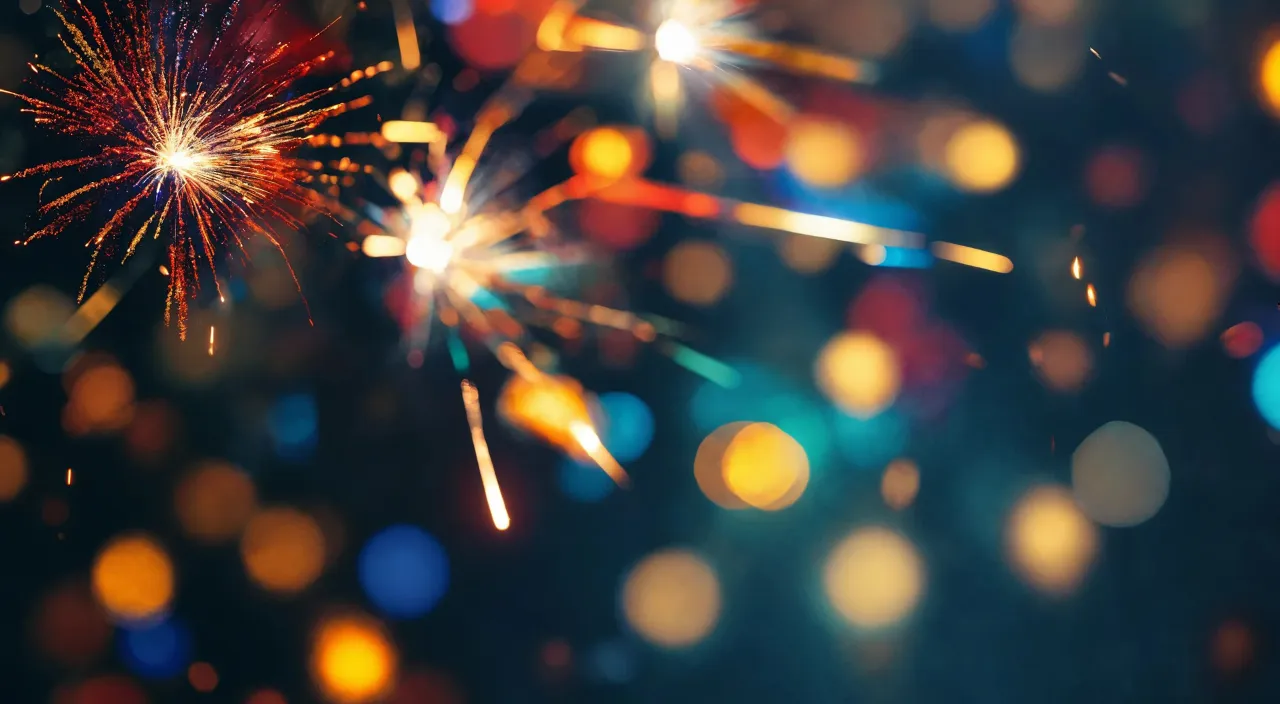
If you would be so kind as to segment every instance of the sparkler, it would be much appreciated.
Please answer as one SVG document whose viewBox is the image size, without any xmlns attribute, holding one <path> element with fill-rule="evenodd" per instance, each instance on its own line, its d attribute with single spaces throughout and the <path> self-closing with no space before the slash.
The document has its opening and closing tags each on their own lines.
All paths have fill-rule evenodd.
<svg viewBox="0 0 1280 704">
<path fill-rule="evenodd" d="M 253 12 L 235 0 L 219 11 L 209 4 L 172 0 L 153 11 L 145 0 L 127 0 L 119 10 L 106 3 L 94 10 L 79 0 L 64 12 L 54 10 L 63 24 L 62 43 L 75 61 L 77 72 L 66 77 L 47 65 L 31 63 L 35 76 L 27 93 L 9 93 L 24 102 L 35 123 L 82 145 L 82 156 L 48 162 L 0 178 L 47 177 L 40 194 L 65 178 L 71 189 L 41 205 L 37 213 L 48 222 L 21 243 L 63 233 L 104 210 L 110 214 L 85 245 L 93 251 L 79 296 L 83 300 L 99 257 L 123 249 L 123 260 L 129 259 L 146 240 L 166 238 L 170 281 L 165 318 L 176 312 L 180 333 L 185 338 L 189 301 L 199 293 L 202 261 L 212 269 L 220 298 L 215 262 L 226 248 L 244 249 L 246 236 L 262 235 L 284 255 L 283 246 L 270 230 L 276 222 L 294 230 L 303 224 L 290 210 L 317 204 L 308 186 L 322 166 L 293 156 L 307 134 L 328 118 L 369 103 L 367 97 L 316 108 L 319 99 L 352 82 L 391 68 L 389 63 L 358 72 L 337 86 L 295 93 L 294 85 L 333 58 L 333 51 L 298 62 L 288 42 L 269 43 L 258 37 L 265 23 L 277 16 L 278 3 Z"/>
<path fill-rule="evenodd" d="M 794 114 L 793 108 L 758 81 L 740 69 L 748 65 L 766 65 L 796 74 L 847 82 L 873 82 L 878 76 L 874 65 L 801 46 L 756 38 L 751 24 L 744 18 L 744 3 L 725 0 L 698 2 L 691 0 L 656 0 L 649 6 L 654 19 L 648 31 L 578 15 L 582 0 L 558 0 L 547 14 L 537 33 L 537 44 L 542 51 L 581 52 L 589 50 L 649 52 L 651 59 L 648 81 L 657 112 L 657 129 L 664 134 L 673 133 L 683 94 L 680 69 L 688 69 L 718 83 L 777 122 L 786 124 Z"/>
</svg>

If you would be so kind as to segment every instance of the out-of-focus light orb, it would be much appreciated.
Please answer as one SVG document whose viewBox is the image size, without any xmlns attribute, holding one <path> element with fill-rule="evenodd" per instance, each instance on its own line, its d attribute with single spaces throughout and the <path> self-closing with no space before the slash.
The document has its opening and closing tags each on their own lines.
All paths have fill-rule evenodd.
<svg viewBox="0 0 1280 704">
<path fill-rule="evenodd" d="M 808 484 L 810 471 L 808 458 L 803 447 L 794 439 L 776 426 L 766 423 L 752 423 L 735 434 L 724 453 L 722 461 L 724 483 L 728 490 L 741 501 L 755 508 L 773 511 L 787 508 L 800 498 Z"/>
<path fill-rule="evenodd" d="M 1259 74 L 1261 94 L 1263 105 L 1276 116 L 1280 118 L 1280 38 L 1271 43 L 1262 55 Z"/>
<path fill-rule="evenodd" d="M 1094 521 L 1106 526 L 1123 527 L 1138 525 L 1155 516 L 1168 497 L 1170 478 L 1168 461 L 1159 443 L 1150 433 L 1136 425 L 1121 421 L 1112 421 L 1095 430 L 1078 446 L 1072 457 L 1072 482 L 1076 503 Z"/>
<path fill-rule="evenodd" d="M 669 549 L 652 554 L 635 566 L 626 577 L 621 594 L 622 612 L 631 628 L 645 640 L 655 645 L 670 649 L 687 648 L 705 639 L 715 627 L 721 611 L 721 594 L 719 582 L 712 568 L 697 555 L 683 550 Z"/>
<path fill-rule="evenodd" d="M 0 502 L 12 501 L 20 493 L 27 483 L 29 474 L 26 454 L 22 446 L 12 437 L 0 435 Z"/>
<path fill-rule="evenodd" d="M 1222 674 L 1230 676 L 1239 674 L 1253 662 L 1255 648 L 1254 637 L 1248 625 L 1238 620 L 1232 619 L 1221 624 L 1213 635 L 1210 647 L 1210 658 L 1215 669 Z"/>
<path fill-rule="evenodd" d="M 1127 290 L 1127 305 L 1145 331 L 1166 347 L 1178 349 L 1187 347 L 1203 339 L 1226 307 L 1235 278 L 1235 270 L 1227 244 L 1216 240 L 1171 245 L 1158 249 L 1144 258 L 1130 279 Z"/>
<path fill-rule="evenodd" d="M 907 616 L 916 606 L 924 590 L 925 580 L 924 564 L 912 543 L 901 535 L 887 528 L 873 526 L 856 530 L 837 545 L 828 558 L 824 571 L 825 593 L 830 603 L 844 620 L 859 628 L 880 629 L 894 625 Z"/>
<path fill-rule="evenodd" d="M 720 301 L 728 290 L 733 280 L 732 265 L 722 248 L 713 243 L 704 241 L 685 241 L 672 248 L 664 260 L 663 271 L 663 281 L 669 293 L 678 300 L 697 306 L 710 306 Z"/>
<path fill-rule="evenodd" d="M 668 19 L 660 24 L 654 35 L 655 48 L 660 58 L 669 62 L 682 65 L 688 64 L 697 56 L 700 50 L 700 42 L 694 33 L 684 24 L 674 19 Z"/>
<path fill-rule="evenodd" d="M 309 458 L 315 450 L 318 440 L 318 413 L 314 398 L 308 394 L 290 394 L 279 398 L 271 409 L 269 421 L 269 428 L 277 453 L 281 458 L 292 461 L 303 461 Z"/>
<path fill-rule="evenodd" d="M 152 618 L 164 612 L 171 602 L 174 592 L 174 571 L 169 556 L 157 541 L 147 535 L 135 533 L 123 535 L 109 541 L 96 556 L 92 571 L 93 590 L 98 601 L 117 621 L 134 622 Z"/>
<path fill-rule="evenodd" d="M 1079 508 L 1068 491 L 1059 486 L 1039 486 L 1024 494 L 1015 505 L 1009 518 L 1006 542 L 1010 561 L 1021 577 L 1037 589 L 1053 595 L 1064 595 L 1074 590 L 1082 581 L 1096 554 L 1098 542 L 1097 528 Z"/>
<path fill-rule="evenodd" d="M 1273 184 L 1260 197 L 1250 224 L 1249 232 L 1251 245 L 1258 265 L 1272 280 L 1280 280 L 1280 184 Z"/>
<path fill-rule="evenodd" d="M 77 375 L 71 388 L 67 412 L 67 422 L 72 426 L 67 429 L 85 432 L 111 432 L 121 430 L 131 422 L 135 411 L 135 389 L 133 380 L 129 373 L 114 362 L 92 365 Z"/>
<path fill-rule="evenodd" d="M 983 24 L 995 8 L 995 0 L 927 0 L 928 19 L 935 25 L 942 29 L 953 32 L 966 32 L 977 28 Z"/>
<path fill-rule="evenodd" d="M 121 629 L 118 636 L 120 654 L 127 667 L 136 674 L 147 679 L 159 680 L 170 679 L 182 673 L 190 661 L 192 650 L 191 634 L 186 627 L 174 619 L 168 618 L 156 623 L 149 623 Z"/>
<path fill-rule="evenodd" d="M 247 698 L 244 704 L 288 704 L 287 699 L 279 692 L 273 689 L 262 689 L 254 692 Z"/>
<path fill-rule="evenodd" d="M 605 446 L 619 462 L 631 462 L 641 457 L 651 444 L 654 434 L 654 417 L 648 406 L 639 398 L 631 394 L 619 392 L 612 392 L 599 395 L 596 401 L 604 417 L 599 425 L 599 431 Z"/>
<path fill-rule="evenodd" d="M 1118 145 L 1102 147 L 1089 158 L 1085 173 L 1085 184 L 1090 197 L 1095 204 L 1112 209 L 1122 209 L 1132 207 L 1141 202 L 1147 191 L 1145 159 L 1141 151 L 1133 147 Z"/>
<path fill-rule="evenodd" d="M 189 682 L 195 691 L 206 694 L 215 690 L 219 682 L 219 678 L 215 668 L 207 662 L 196 662 L 189 667 L 187 673 Z"/>
<path fill-rule="evenodd" d="M 432 14 L 443 23 L 447 25 L 457 25 L 467 20 L 472 14 L 474 9 L 472 0 L 431 0 L 430 7 Z"/>
<path fill-rule="evenodd" d="M 736 496 L 729 488 L 726 483 L 723 470 L 725 453 L 738 433 L 753 423 L 747 422 L 733 422 L 719 428 L 708 435 L 699 446 L 695 456 L 694 469 L 695 479 L 702 493 L 710 500 L 722 508 L 733 510 L 749 508 L 747 504 Z"/>
<path fill-rule="evenodd" d="M 1257 324 L 1250 321 L 1246 321 L 1233 326 L 1224 331 L 1220 337 L 1224 349 L 1229 356 L 1236 359 L 1243 359 L 1251 356 L 1259 350 L 1265 340 L 1263 332 Z"/>
<path fill-rule="evenodd" d="M 257 495 L 253 481 L 244 471 L 224 461 L 209 461 L 200 464 L 180 481 L 175 491 L 175 509 L 180 522 L 187 535 L 200 542 L 215 544 L 235 538 L 248 522 L 256 507 Z"/>
<path fill-rule="evenodd" d="M 602 127 L 591 130 L 581 137 L 582 161 L 587 173 L 609 180 L 616 180 L 626 175 L 631 167 L 634 154 L 630 140 L 619 130 L 607 127 Z"/>
<path fill-rule="evenodd" d="M 421 183 L 415 175 L 403 169 L 394 169 L 388 177 L 388 188 L 399 200 L 407 202 L 416 197 L 421 189 Z"/>
<path fill-rule="evenodd" d="M 699 151 L 692 151 L 682 154 L 678 161 L 677 168 L 682 182 L 692 187 L 706 189 L 718 187 L 723 179 L 723 171 L 718 161 L 708 153 Z"/>
<path fill-rule="evenodd" d="M 565 457 L 560 463 L 558 470 L 558 484 L 562 492 L 575 501 L 586 503 L 593 503 L 601 501 L 613 493 L 617 486 L 613 479 L 596 465 Z"/>
<path fill-rule="evenodd" d="M 41 597 L 31 623 L 31 631 L 38 650 L 55 663 L 66 667 L 81 668 L 93 664 L 105 651 L 112 635 L 112 628 L 104 612 L 95 601 L 87 583 L 77 580 L 59 586 Z"/>
<path fill-rule="evenodd" d="M 815 375 L 818 388 L 841 409 L 858 418 L 871 418 L 890 406 L 897 397 L 901 384 L 901 374 L 897 355 L 889 345 L 869 332 L 843 332 L 832 338 L 819 353 L 815 366 Z"/>
<path fill-rule="evenodd" d="M 425 669 L 404 674 L 397 683 L 394 692 L 388 700 L 388 704 L 464 704 L 465 700 L 455 680 L 444 672 L 431 669 Z"/>
<path fill-rule="evenodd" d="M 369 617 L 358 615 L 345 615 L 327 619 L 318 625 L 314 636 L 311 664 L 313 675 L 320 690 L 326 698 L 338 704 L 359 704 L 380 699 L 389 693 L 394 684 L 398 666 L 398 654 L 379 623 Z"/>
<path fill-rule="evenodd" d="M 1050 331 L 1043 334 L 1029 346 L 1029 358 L 1042 382 L 1051 389 L 1058 392 L 1071 393 L 1079 391 L 1089 379 L 1093 366 L 1093 354 L 1086 342 L 1076 333 L 1065 331 Z"/>
<path fill-rule="evenodd" d="M 25 290 L 9 300 L 4 312 L 5 328 L 18 343 L 29 349 L 55 342 L 59 331 L 75 312 L 75 306 L 68 297 L 57 290 L 46 286 L 35 286 Z"/>
<path fill-rule="evenodd" d="M 306 514 L 291 508 L 271 508 L 259 512 L 250 519 L 241 537 L 240 550 L 247 573 L 253 581 L 268 591 L 284 594 L 293 594 L 305 588 L 318 578 L 324 567 L 326 545 L 323 532 L 315 520 Z"/>
<path fill-rule="evenodd" d="M 1016 0 L 1016 5 L 1023 18 L 1030 22 L 1044 25 L 1055 26 L 1067 24 L 1076 18 L 1081 12 L 1081 0 Z"/>
<path fill-rule="evenodd" d="M 946 143 L 944 160 L 948 178 L 955 185 L 963 190 L 978 193 L 992 193 L 1003 189 L 1012 183 L 1020 170 L 1021 160 L 1019 147 L 1013 136 L 1003 125 L 989 120 L 978 120 L 966 123 L 954 131 Z"/>
<path fill-rule="evenodd" d="M 1082 74 L 1087 55 L 1087 43 L 1082 32 L 1077 27 L 1047 27 L 1023 22 L 1016 30 L 1011 40 L 1010 59 L 1014 73 L 1021 84 L 1036 91 L 1051 93 L 1059 91 L 1069 86 Z"/>
<path fill-rule="evenodd" d="M 794 271 L 804 274 L 815 274 L 827 270 L 834 263 L 842 248 L 842 243 L 832 240 L 796 235 L 789 235 L 780 240 L 779 251 L 784 263 Z"/>
<path fill-rule="evenodd" d="M 1252 393 L 1255 404 L 1263 418 L 1272 428 L 1280 430 L 1280 346 L 1274 346 L 1263 355 L 1254 372 L 1252 384 Z"/>
<path fill-rule="evenodd" d="M 385 529 L 370 539 L 360 553 L 358 567 L 359 580 L 367 596 L 382 613 L 395 618 L 416 618 L 429 612 L 447 592 L 449 578 L 448 560 L 445 551 L 435 539 L 418 527 L 407 525 L 397 525 Z"/>
<path fill-rule="evenodd" d="M 6 360 L 0 359 L 0 389 L 4 388 L 12 378 L 12 369 L 10 365 Z"/>
<path fill-rule="evenodd" d="M 148 704 L 149 700 L 146 691 L 131 678 L 123 675 L 104 675 L 93 677 L 76 685 L 71 685 L 66 703 L 55 694 L 54 704 Z"/>
<path fill-rule="evenodd" d="M 909 459 L 897 459 L 889 464 L 884 471 L 881 482 L 881 495 L 887 506 L 896 510 L 903 510 L 912 504 L 918 492 L 920 484 L 920 474 L 917 465 Z"/>
<path fill-rule="evenodd" d="M 864 149 L 858 133 L 844 123 L 835 119 L 816 117 L 801 117 L 790 125 L 786 149 L 786 161 L 791 172 L 803 183 L 818 188 L 834 188 L 846 185 L 862 171 L 864 160 Z"/>
</svg>

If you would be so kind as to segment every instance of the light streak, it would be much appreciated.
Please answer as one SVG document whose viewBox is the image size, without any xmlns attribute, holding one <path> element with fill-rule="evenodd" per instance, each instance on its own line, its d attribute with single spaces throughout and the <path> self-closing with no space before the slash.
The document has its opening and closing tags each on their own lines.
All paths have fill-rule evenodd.
<svg viewBox="0 0 1280 704">
<path fill-rule="evenodd" d="M 1086 297 L 1088 302 L 1091 307 L 1097 307 L 1097 295 L 1096 290 L 1093 284 L 1088 284 L 1086 290 Z"/>
<path fill-rule="evenodd" d="M 931 246 L 931 250 L 935 257 L 949 261 L 1002 274 L 1011 272 L 1014 268 L 1011 260 L 1001 255 L 962 245 L 944 242 L 934 242 Z"/>
<path fill-rule="evenodd" d="M 501 531 L 507 530 L 511 523 L 483 431 L 483 417 L 479 402 L 479 392 L 470 381 L 464 379 L 461 384 L 462 395 L 485 494 L 494 526 Z"/>
<path fill-rule="evenodd" d="M 1079 280 L 1082 278 L 1082 266 L 1080 258 L 1078 256 L 1073 259 L 1071 267 L 1071 272 L 1074 279 Z"/>
</svg>

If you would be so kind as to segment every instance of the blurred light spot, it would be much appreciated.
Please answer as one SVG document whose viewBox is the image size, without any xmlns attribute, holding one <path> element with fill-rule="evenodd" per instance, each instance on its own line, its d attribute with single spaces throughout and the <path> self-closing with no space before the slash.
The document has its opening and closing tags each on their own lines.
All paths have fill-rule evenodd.
<svg viewBox="0 0 1280 704">
<path fill-rule="evenodd" d="M 571 378 L 562 376 L 539 375 L 531 379 L 519 374 L 512 374 L 499 394 L 498 407 L 500 415 L 514 426 L 522 429 L 557 447 L 570 450 L 577 448 L 577 443 L 570 430 L 576 423 L 590 423 L 590 414 L 584 392 L 580 384 Z"/>
<path fill-rule="evenodd" d="M 611 180 L 615 180 L 627 174 L 632 162 L 633 153 L 627 137 L 616 129 L 608 128 L 597 128 L 581 136 L 583 163 L 587 173 Z"/>
<path fill-rule="evenodd" d="M 920 477 L 918 468 L 915 463 L 908 459 L 897 459 L 890 463 L 885 470 L 881 482 L 881 494 L 887 506 L 896 510 L 903 510 L 912 504 L 918 492 L 920 484 Z"/>
<path fill-rule="evenodd" d="M 822 272 L 832 265 L 842 249 L 842 243 L 834 240 L 798 235 L 786 235 L 780 241 L 780 253 L 787 266 L 800 273 L 811 274 Z"/>
<path fill-rule="evenodd" d="M 244 530 L 240 544 L 241 556 L 247 572 L 253 581 L 269 591 L 287 594 L 298 592 L 312 583 L 320 574 L 324 567 L 326 546 L 324 536 L 316 521 L 306 514 L 292 508 L 274 508 L 261 511 L 252 517 Z"/>
<path fill-rule="evenodd" d="M 698 556 L 683 550 L 668 549 L 650 555 L 634 567 L 626 577 L 621 594 L 622 610 L 627 622 L 636 633 L 652 644 L 672 649 L 689 647 L 703 640 L 714 628 L 721 612 L 720 586 L 712 568 Z"/>
<path fill-rule="evenodd" d="M 94 677 L 76 685 L 72 685 L 67 704 L 145 704 L 149 701 L 146 692 L 130 678 L 122 675 L 104 675 Z M 55 704 L 65 704 L 61 699 L 55 699 Z"/>
<path fill-rule="evenodd" d="M 1249 228 L 1250 241 L 1258 266 L 1273 280 L 1280 279 L 1280 184 L 1272 184 L 1260 197 Z"/>
<path fill-rule="evenodd" d="M 1041 486 L 1031 490 L 1019 499 L 1010 516 L 1007 536 L 1010 559 L 1017 572 L 1033 586 L 1050 594 L 1061 595 L 1071 592 L 1079 585 L 1095 556 L 1098 540 L 1097 529 L 1082 512 L 1065 489 L 1055 486 Z"/>
<path fill-rule="evenodd" d="M 699 241 L 686 241 L 676 245 L 668 254 L 663 265 L 663 281 L 670 294 L 676 299 L 693 305 L 708 306 L 715 304 L 725 295 L 733 280 L 732 265 L 722 249 L 711 242 Z"/>
<path fill-rule="evenodd" d="M 405 674 L 396 685 L 395 691 L 389 700 L 390 704 L 464 704 L 464 699 L 458 686 L 448 674 L 435 670 L 421 670 Z"/>
<path fill-rule="evenodd" d="M 129 425 L 135 412 L 134 382 L 126 370 L 113 363 L 96 365 L 80 373 L 72 386 L 64 423 L 73 434 L 119 431 Z"/>
<path fill-rule="evenodd" d="M 690 29 L 680 22 L 672 19 L 668 19 L 662 22 L 655 32 L 654 39 L 654 46 L 661 59 L 677 64 L 686 64 L 696 57 L 701 48 L 699 41 Z"/>
<path fill-rule="evenodd" d="M 898 533 L 882 527 L 868 527 L 855 531 L 837 545 L 828 558 L 824 572 L 824 585 L 827 598 L 842 618 L 858 627 L 872 629 L 888 627 L 900 621 L 914 609 L 924 590 L 924 566 L 913 544 Z"/>
<path fill-rule="evenodd" d="M 178 410 L 166 402 L 158 400 L 143 401 L 137 405 L 131 423 L 125 430 L 123 436 L 130 458 L 139 464 L 150 465 L 161 461 L 172 447 L 176 438 L 178 421 L 180 417 Z"/>
<path fill-rule="evenodd" d="M 1075 27 L 1047 27 L 1023 23 L 1016 29 L 1011 41 L 1010 56 L 1013 70 L 1020 83 L 1031 89 L 1047 93 L 1057 92 L 1072 84 L 1081 75 L 1087 56 L 1087 43 L 1081 31 Z"/>
<path fill-rule="evenodd" d="M 6 360 L 0 359 L 0 389 L 2 389 L 8 384 L 12 377 L 12 369 L 10 365 Z"/>
<path fill-rule="evenodd" d="M 294 461 L 304 461 L 314 453 L 318 439 L 318 413 L 313 396 L 305 394 L 293 394 L 284 396 L 277 400 L 270 413 L 269 426 L 277 454 L 283 459 Z"/>
<path fill-rule="evenodd" d="M 843 122 L 815 117 L 800 117 L 790 125 L 785 151 L 788 167 L 801 182 L 817 188 L 835 188 L 849 183 L 861 172 L 864 160 L 864 151 L 859 135 Z"/>
<path fill-rule="evenodd" d="M 54 662 L 65 667 L 78 668 L 92 665 L 106 650 L 113 632 L 104 612 L 94 600 L 88 585 L 80 581 L 73 581 L 59 586 L 42 596 L 35 610 L 31 625 L 32 635 L 39 651 Z"/>
<path fill-rule="evenodd" d="M 558 483 L 561 491 L 573 500 L 585 503 L 594 503 L 602 500 L 614 492 L 616 484 L 608 475 L 593 464 L 577 461 L 571 458 L 563 458 L 558 469 Z"/>
<path fill-rule="evenodd" d="M 938 27 L 951 32 L 965 32 L 973 30 L 981 26 L 990 15 L 995 6 L 995 0 L 928 0 L 927 7 L 929 20 Z"/>
<path fill-rule="evenodd" d="M 273 689 L 264 689 L 256 691 L 250 695 L 244 704 L 289 704 L 283 694 Z"/>
<path fill-rule="evenodd" d="M 1243 359 L 1251 356 L 1259 350 L 1264 341 L 1264 336 L 1260 327 L 1255 323 L 1247 321 L 1233 326 L 1222 333 L 1221 339 L 1224 349 L 1229 356 L 1238 359 Z"/>
<path fill-rule="evenodd" d="M 1065 393 L 1073 393 L 1082 389 L 1092 373 L 1093 357 L 1091 350 L 1079 335 L 1066 331 L 1050 331 L 1043 334 L 1029 346 L 1029 358 L 1042 382 L 1052 390 Z"/>
<path fill-rule="evenodd" d="M 396 677 L 399 656 L 380 625 L 372 619 L 364 616 L 342 616 L 324 620 L 316 629 L 311 660 L 313 674 L 322 693 L 329 699 L 340 704 L 356 704 L 381 698 L 389 693 Z"/>
<path fill-rule="evenodd" d="M 399 525 L 385 529 L 370 539 L 360 553 L 358 569 L 360 582 L 365 593 L 378 609 L 389 616 L 400 618 L 416 618 L 432 610 L 447 591 L 449 579 L 448 559 L 444 550 L 435 539 L 417 526 Z"/>
<path fill-rule="evenodd" d="M 19 0 L 19 8 L 24 14 L 31 15 L 37 12 L 42 6 L 42 0 Z"/>
<path fill-rule="evenodd" d="M 1168 461 L 1157 440 L 1144 429 L 1127 422 L 1113 421 L 1095 430 L 1081 443 L 1072 456 L 1072 482 L 1076 501 L 1085 514 L 1100 524 L 1115 527 L 1124 527 L 1137 525 L 1153 517 L 1164 503 L 1169 493 L 1170 473 Z"/>
<path fill-rule="evenodd" d="M 848 413 L 860 418 L 874 417 L 893 403 L 900 391 L 901 377 L 897 356 L 892 348 L 875 335 L 865 332 L 843 332 L 832 338 L 820 352 L 815 365 L 815 375 L 818 388 L 839 407 Z"/>
<path fill-rule="evenodd" d="M 1225 675 L 1231 676 L 1239 674 L 1252 663 L 1255 649 L 1253 633 L 1246 624 L 1237 620 L 1228 620 L 1219 626 L 1213 635 L 1210 650 L 1212 664 L 1217 671 Z"/>
<path fill-rule="evenodd" d="M 201 387 L 213 383 L 221 375 L 232 355 L 228 354 L 207 355 L 207 347 L 197 344 L 187 344 L 167 326 L 160 325 L 157 329 L 157 342 L 159 346 L 159 356 L 162 360 L 166 372 L 173 380 L 185 386 Z M 187 324 L 190 330 L 205 330 L 219 322 L 218 313 L 210 310 L 193 310 Z M 234 342 L 238 334 L 239 326 L 224 326 L 218 336 L 220 347 L 225 350 L 235 350 Z M 287 279 L 279 285 L 287 288 L 291 296 L 297 296 L 291 279 Z M 255 273 L 263 267 L 254 267 Z"/>
<path fill-rule="evenodd" d="M 974 121 L 963 125 L 954 131 L 947 142 L 945 150 L 945 163 L 948 177 L 955 185 L 963 190 L 980 193 L 991 193 L 1004 189 L 1014 180 L 1020 168 L 1019 148 L 1013 137 L 1003 125 L 989 121 Z"/>
<path fill-rule="evenodd" d="M 192 650 L 191 636 L 186 627 L 174 619 L 167 618 L 159 622 L 120 629 L 119 635 L 119 648 L 122 659 L 130 670 L 141 677 L 156 680 L 170 679 L 182 673 L 190 661 Z"/>
<path fill-rule="evenodd" d="M 680 178 L 683 183 L 696 188 L 711 189 L 720 185 L 723 179 L 722 169 L 714 157 L 704 152 L 696 151 L 691 151 L 683 154 L 679 158 L 677 167 Z"/>
<path fill-rule="evenodd" d="M 738 433 L 753 423 L 747 422 L 734 422 L 721 427 L 710 434 L 702 441 L 695 456 L 694 471 L 696 481 L 700 489 L 707 498 L 722 508 L 731 509 L 740 509 L 747 508 L 747 504 L 736 496 L 726 484 L 723 470 L 725 453 Z"/>
<path fill-rule="evenodd" d="M 473 11 L 472 0 L 430 0 L 430 6 L 432 14 L 443 23 L 449 25 L 456 25 L 468 19 Z"/>
<path fill-rule="evenodd" d="M 28 480 L 28 467 L 26 454 L 22 446 L 12 437 L 0 435 L 0 502 L 12 501 L 22 491 Z"/>
<path fill-rule="evenodd" d="M 1203 339 L 1226 306 L 1235 278 L 1235 270 L 1231 251 L 1217 239 L 1161 247 L 1144 258 L 1129 281 L 1127 295 L 1129 308 L 1145 330 L 1166 347 L 1176 349 L 1186 347 Z"/>
<path fill-rule="evenodd" d="M 194 690 L 201 693 L 209 693 L 216 689 L 219 679 L 216 670 L 210 664 L 203 662 L 198 662 L 192 664 L 188 669 L 188 680 Z"/>
<path fill-rule="evenodd" d="M 621 462 L 631 462 L 642 456 L 652 442 L 654 434 L 654 418 L 648 406 L 639 398 L 631 394 L 619 392 L 601 394 L 596 400 L 603 416 L 597 425 L 605 446 L 615 458 Z"/>
<path fill-rule="evenodd" d="M 1262 417 L 1272 428 L 1280 429 L 1280 346 L 1274 346 L 1264 354 L 1254 372 L 1252 387 L 1252 393 L 1254 401 Z"/>
<path fill-rule="evenodd" d="M 1135 206 L 1145 197 L 1147 189 L 1147 176 L 1142 152 L 1135 148 L 1124 146 L 1108 146 L 1100 149 L 1091 156 L 1087 165 L 1085 175 L 1086 187 L 1091 199 L 1095 204 L 1112 209 L 1122 209 Z"/>
<path fill-rule="evenodd" d="M 10 299 L 4 311 L 5 328 L 17 342 L 28 349 L 40 347 L 56 342 L 62 327 L 69 320 L 76 310 L 71 300 L 59 291 L 50 287 L 37 285 L 27 289 Z"/>
<path fill-rule="evenodd" d="M 1261 92 L 1264 106 L 1275 115 L 1280 117 L 1280 38 L 1273 41 L 1263 54 L 1259 72 Z"/>
<path fill-rule="evenodd" d="M 840 413 L 835 414 L 833 430 L 837 446 L 846 460 L 856 467 L 866 469 L 882 467 L 901 453 L 906 447 L 909 429 L 906 420 L 897 412 L 890 410 L 869 419 L 863 419 Z"/>
<path fill-rule="evenodd" d="M 202 463 L 184 477 L 175 489 L 175 507 L 180 523 L 187 534 L 198 541 L 214 544 L 235 538 L 248 522 L 256 507 L 257 497 L 255 486 L 247 474 L 229 463 L 214 460 Z"/>
<path fill-rule="evenodd" d="M 121 621 L 140 621 L 157 616 L 168 608 L 174 594 L 174 572 L 169 556 L 153 538 L 143 534 L 130 534 L 111 539 L 96 556 L 92 571 L 92 580 L 95 597 L 112 616 Z"/>
<path fill-rule="evenodd" d="M 778 427 L 767 423 L 753 423 L 736 433 L 724 451 L 722 469 L 725 487 L 736 497 L 745 503 L 756 508 L 773 511 L 787 508 L 800 498 L 807 486 L 810 472 L 808 459 L 802 446 Z"/>
<path fill-rule="evenodd" d="M 1016 5 L 1023 17 L 1028 21 L 1051 26 L 1066 24 L 1077 18 L 1081 11 L 1080 0 L 1016 0 Z"/>
</svg>

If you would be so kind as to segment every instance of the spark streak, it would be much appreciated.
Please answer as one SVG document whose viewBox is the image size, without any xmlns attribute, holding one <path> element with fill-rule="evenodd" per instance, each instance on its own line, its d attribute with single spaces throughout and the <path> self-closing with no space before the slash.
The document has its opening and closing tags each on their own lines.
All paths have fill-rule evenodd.
<svg viewBox="0 0 1280 704">
<path fill-rule="evenodd" d="M 488 446 L 483 433 L 483 420 L 477 388 L 469 380 L 462 380 L 462 395 L 486 498 L 494 525 L 499 531 L 506 531 L 510 526 L 510 520 L 492 462 Z"/>
</svg>

